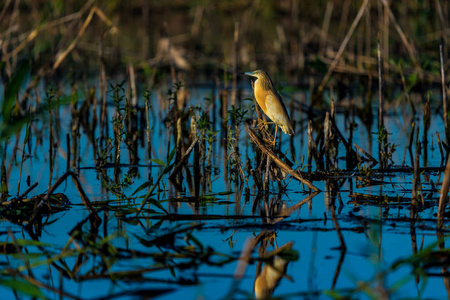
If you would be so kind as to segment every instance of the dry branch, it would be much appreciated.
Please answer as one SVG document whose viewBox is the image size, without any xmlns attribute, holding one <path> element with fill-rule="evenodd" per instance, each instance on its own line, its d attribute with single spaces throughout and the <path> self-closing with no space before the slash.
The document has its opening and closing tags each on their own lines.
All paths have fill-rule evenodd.
<svg viewBox="0 0 450 300">
<path fill-rule="evenodd" d="M 278 157 L 269 149 L 265 146 L 263 141 L 259 138 L 251 128 L 248 128 L 248 132 L 251 139 L 261 150 L 262 151 L 267 155 L 285 172 L 289 174 L 299 181 L 306 185 L 309 188 L 315 191 L 319 191 L 321 190 L 314 186 L 311 182 L 306 179 L 302 178 L 301 174 L 292 169 L 292 168 L 283 161 Z"/>
</svg>

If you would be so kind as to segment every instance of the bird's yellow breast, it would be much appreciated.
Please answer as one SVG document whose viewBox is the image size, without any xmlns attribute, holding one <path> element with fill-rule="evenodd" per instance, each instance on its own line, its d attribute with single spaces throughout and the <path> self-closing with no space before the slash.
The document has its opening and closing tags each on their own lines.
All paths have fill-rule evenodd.
<svg viewBox="0 0 450 300">
<path fill-rule="evenodd" d="M 265 90 L 261 87 L 257 85 L 256 84 L 255 91 L 255 97 L 259 105 L 265 114 L 267 115 L 267 106 L 265 102 L 266 101 L 266 97 L 268 96 L 270 91 L 267 91 Z"/>
</svg>

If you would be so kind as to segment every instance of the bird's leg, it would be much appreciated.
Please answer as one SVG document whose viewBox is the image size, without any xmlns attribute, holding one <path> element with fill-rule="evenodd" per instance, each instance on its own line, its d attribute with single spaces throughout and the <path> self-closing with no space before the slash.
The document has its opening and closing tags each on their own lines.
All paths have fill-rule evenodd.
<svg viewBox="0 0 450 300">
<path fill-rule="evenodd" d="M 276 124 L 273 122 L 268 122 L 258 118 L 258 122 L 257 126 L 258 130 L 262 131 L 264 129 L 265 131 L 265 128 L 264 127 L 269 124 Z M 268 143 L 269 143 L 273 146 L 275 146 L 275 140 L 273 141 L 269 139 L 263 139 Z M 267 135 L 272 135 L 267 131 L 266 131 Z"/>
<path fill-rule="evenodd" d="M 275 128 L 275 132 L 274 137 L 273 144 L 275 147 L 276 142 L 277 132 L 278 127 L 276 124 Z"/>
<path fill-rule="evenodd" d="M 270 124 L 274 124 L 274 122 L 268 122 L 261 119 L 258 119 L 258 124 L 257 126 L 259 130 L 263 130 L 261 129 L 263 128 L 267 125 Z"/>
</svg>

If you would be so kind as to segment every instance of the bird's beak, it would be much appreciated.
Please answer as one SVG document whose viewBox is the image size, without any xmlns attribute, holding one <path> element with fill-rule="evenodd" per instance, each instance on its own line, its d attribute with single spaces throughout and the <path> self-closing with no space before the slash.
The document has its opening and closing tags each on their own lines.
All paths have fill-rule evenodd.
<svg viewBox="0 0 450 300">
<path fill-rule="evenodd" d="M 248 72 L 245 72 L 244 75 L 251 76 L 255 76 L 254 72 L 252 71 Z"/>
</svg>

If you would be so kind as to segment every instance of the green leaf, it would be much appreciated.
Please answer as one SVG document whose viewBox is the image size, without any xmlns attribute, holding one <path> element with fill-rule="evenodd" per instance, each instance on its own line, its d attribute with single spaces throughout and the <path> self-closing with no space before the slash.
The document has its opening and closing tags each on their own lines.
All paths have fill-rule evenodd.
<svg viewBox="0 0 450 300">
<path fill-rule="evenodd" d="M 163 174 L 167 174 L 168 173 L 172 170 L 175 165 L 176 164 L 170 164 L 169 166 L 165 166 L 167 167 L 163 170 Z"/>
<path fill-rule="evenodd" d="M 36 297 L 43 299 L 45 299 L 44 295 L 42 293 L 39 289 L 39 288 L 34 285 L 30 283 L 15 279 L 0 279 L 0 286 L 4 286 L 9 287 L 13 289 L 18 292 L 26 294 L 31 296 Z"/>
<path fill-rule="evenodd" d="M 167 214 L 169 213 L 163 208 L 163 207 L 160 202 L 152 198 L 151 198 L 146 202 L 150 202 L 148 203 L 152 204 L 163 211 Z"/>
<path fill-rule="evenodd" d="M 159 165 L 166 167 L 166 162 L 165 164 L 162 160 L 158 159 L 150 159 L 150 161 Z"/>
<path fill-rule="evenodd" d="M 12 110 L 15 104 L 16 98 L 23 83 L 29 71 L 29 65 L 23 62 L 13 75 L 10 81 L 6 85 L 4 97 L 1 110 L 3 117 L 3 122 L 9 119 Z"/>
<path fill-rule="evenodd" d="M 174 147 L 174 148 L 171 152 L 168 158 L 168 163 L 167 161 L 168 165 L 172 160 L 176 152 L 176 147 Z"/>
<path fill-rule="evenodd" d="M 190 241 L 191 241 L 197 245 L 202 252 L 204 250 L 204 246 L 203 245 L 200 241 L 201 240 L 199 240 L 190 233 L 188 233 L 186 234 Z"/>
<path fill-rule="evenodd" d="M 20 131 L 24 125 L 31 121 L 32 119 L 48 113 L 49 105 L 51 104 L 45 103 L 36 109 L 36 112 L 31 115 L 28 114 L 24 115 L 15 116 L 11 118 L 9 116 L 7 119 L 5 113 L 4 116 L 3 121 L 0 125 L 0 140 L 4 140 L 8 138 L 12 135 Z M 51 103 L 53 109 L 63 105 L 70 103 L 71 100 L 71 96 L 67 96 L 59 99 Z M 13 103 L 14 105 L 15 97 Z M 5 105 L 3 102 L 3 106 Z"/>
<path fill-rule="evenodd" d="M 18 245 L 21 246 L 51 246 L 51 244 L 40 242 L 41 241 L 32 240 L 18 239 L 17 242 Z"/>
<path fill-rule="evenodd" d="M 135 195 L 137 193 L 142 190 L 146 188 L 150 185 L 150 182 L 145 182 L 134 191 L 131 196 Z"/>
<path fill-rule="evenodd" d="M 300 257 L 298 251 L 291 249 L 286 249 L 284 250 L 277 255 L 279 256 L 286 260 L 291 261 L 297 261 Z"/>
<path fill-rule="evenodd" d="M 408 81 L 411 87 L 415 86 L 417 84 L 418 80 L 418 76 L 417 72 L 415 72 L 409 76 L 408 77 Z"/>
<path fill-rule="evenodd" d="M 218 195 L 229 195 L 234 193 L 234 191 L 227 191 L 223 192 L 219 192 Z"/>
</svg>

